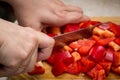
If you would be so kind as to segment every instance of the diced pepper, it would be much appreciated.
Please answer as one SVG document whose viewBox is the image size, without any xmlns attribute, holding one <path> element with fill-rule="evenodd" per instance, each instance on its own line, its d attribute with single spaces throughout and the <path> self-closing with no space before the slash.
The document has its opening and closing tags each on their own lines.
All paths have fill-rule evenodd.
<svg viewBox="0 0 120 80">
<path fill-rule="evenodd" d="M 65 50 L 70 52 L 70 53 L 74 50 L 72 48 L 66 45 L 64 47 Z"/>
<path fill-rule="evenodd" d="M 74 31 L 79 29 L 79 27 L 80 29 L 79 24 L 67 24 L 64 29 L 63 31 L 64 33 Z"/>
<path fill-rule="evenodd" d="M 114 51 L 119 51 L 120 50 L 120 46 L 116 43 L 113 41 L 111 41 L 108 45 L 114 49 Z"/>
<path fill-rule="evenodd" d="M 115 67 L 120 66 L 120 52 L 115 52 L 113 56 L 113 66 Z"/>
<path fill-rule="evenodd" d="M 115 35 L 120 36 L 120 26 L 117 25 L 117 24 L 110 22 L 109 21 L 109 25 L 112 32 L 114 32 L 114 34 L 117 34 Z"/>
<path fill-rule="evenodd" d="M 65 72 L 72 74 L 78 74 L 81 72 L 85 73 L 94 80 L 105 80 L 106 76 L 108 76 L 109 73 L 112 67 L 112 71 L 116 73 L 120 74 L 120 25 L 110 22 L 104 23 L 102 23 L 98 21 L 93 21 L 89 20 L 89 21 L 82 22 L 77 24 L 69 24 L 61 28 L 51 28 L 50 27 L 51 31 L 48 29 L 46 33 L 51 36 L 53 37 L 60 34 L 77 30 L 81 28 L 83 28 L 91 26 L 95 26 L 95 28 L 93 30 L 92 36 L 88 39 L 81 39 L 77 41 L 72 42 L 68 45 L 66 45 L 61 49 L 62 48 L 58 49 L 56 47 L 56 51 L 54 51 L 49 59 L 47 60 L 50 65 L 51 63 L 53 67 L 52 70 L 53 74 L 56 76 L 58 76 L 64 73 Z"/>
<path fill-rule="evenodd" d="M 41 61 L 40 61 L 36 63 L 33 70 L 30 72 L 27 73 L 30 75 L 43 74 L 45 72 L 45 68 L 44 70 L 43 65 Z"/>
<path fill-rule="evenodd" d="M 69 66 L 70 64 L 75 62 L 73 57 L 68 57 L 70 58 L 66 58 L 62 61 L 60 61 L 64 63 L 64 65 Z"/>
<path fill-rule="evenodd" d="M 53 65 L 57 63 L 59 61 L 63 61 L 64 59 L 72 57 L 68 51 L 59 51 L 58 49 L 58 52 L 53 53 L 47 60 L 48 63 Z"/>
<path fill-rule="evenodd" d="M 115 40 L 115 37 L 102 38 L 96 35 L 93 35 L 92 38 L 99 44 L 104 46 L 109 44 L 111 41 Z"/>
<path fill-rule="evenodd" d="M 120 75 L 120 66 L 116 67 L 112 67 L 112 71 Z"/>
<path fill-rule="evenodd" d="M 103 69 L 99 71 L 96 73 L 98 73 L 97 78 L 98 79 L 94 78 L 92 79 L 95 80 L 93 79 L 98 80 L 106 80 L 105 71 Z"/>
<path fill-rule="evenodd" d="M 60 75 L 66 71 L 66 67 L 64 63 L 60 61 L 59 61 L 55 64 L 54 65 L 52 68 L 52 72 L 55 76 L 59 76 Z"/>
<path fill-rule="evenodd" d="M 78 50 L 78 48 L 82 45 L 79 45 L 77 41 L 75 41 L 69 44 L 69 45 L 72 49 L 77 50 Z"/>
<path fill-rule="evenodd" d="M 57 36 L 55 35 L 57 34 L 50 33 L 46 34 L 51 37 Z"/>
<path fill-rule="evenodd" d="M 109 24 L 107 23 L 102 23 L 102 24 L 98 26 L 100 28 L 104 30 L 109 30 L 110 28 Z"/>
<path fill-rule="evenodd" d="M 97 21 L 91 21 L 91 25 L 96 26 L 101 24 L 101 22 Z"/>
<path fill-rule="evenodd" d="M 119 46 L 120 44 L 120 37 L 118 37 L 115 41 Z"/>
<path fill-rule="evenodd" d="M 79 74 L 81 70 L 81 64 L 79 62 L 75 62 L 73 63 L 68 66 L 67 67 L 66 73 L 67 72 L 73 74 Z"/>
<path fill-rule="evenodd" d="M 86 58 L 82 57 L 80 61 L 81 61 L 81 65 L 82 67 L 81 72 L 86 73 L 92 69 L 95 65 L 95 62 L 92 61 Z"/>
<path fill-rule="evenodd" d="M 106 38 L 110 37 L 114 37 L 116 35 L 114 33 L 108 30 L 104 30 L 99 28 L 100 27 L 95 27 L 93 30 L 93 34 L 99 35 L 101 37 L 108 37 Z"/>
<path fill-rule="evenodd" d="M 96 62 L 99 62 L 104 58 L 106 49 L 102 46 L 100 45 L 95 45 L 91 50 L 89 54 L 90 55 L 89 58 Z"/>
<path fill-rule="evenodd" d="M 103 68 L 105 70 L 106 76 L 109 74 L 111 68 L 112 62 L 107 61 L 103 61 L 99 63 Z"/>
<path fill-rule="evenodd" d="M 114 33 L 108 30 L 104 30 L 103 35 L 102 33 L 103 37 L 104 37 L 111 38 L 109 37 L 114 37 L 116 35 Z"/>
<path fill-rule="evenodd" d="M 77 52 L 72 52 L 71 54 L 73 57 L 75 62 L 81 59 L 81 57 L 79 53 Z"/>
<path fill-rule="evenodd" d="M 50 31 L 51 29 L 51 33 L 58 35 L 62 34 L 60 28 L 61 27 L 51 27 Z"/>
<path fill-rule="evenodd" d="M 94 80 L 105 80 L 105 78 L 106 78 L 104 69 L 102 67 L 102 65 L 101 67 L 98 63 L 95 67 L 88 72 L 87 71 L 88 76 L 92 78 Z"/>
<path fill-rule="evenodd" d="M 78 50 L 79 53 L 84 56 L 88 55 L 88 52 L 92 47 L 95 43 L 95 41 L 94 40 L 86 39 L 80 40 L 82 39 L 78 40 L 78 43 L 80 46 Z"/>
<path fill-rule="evenodd" d="M 113 60 L 114 50 L 112 48 L 108 48 L 106 51 L 106 55 L 105 55 L 104 59 L 108 61 L 113 62 Z"/>
<path fill-rule="evenodd" d="M 93 30 L 93 34 L 101 36 L 103 36 L 104 30 L 97 27 L 96 26 Z"/>
<path fill-rule="evenodd" d="M 79 24 L 80 28 L 83 28 L 91 26 L 91 21 L 89 20 L 90 21 L 81 22 L 83 23 Z"/>
</svg>

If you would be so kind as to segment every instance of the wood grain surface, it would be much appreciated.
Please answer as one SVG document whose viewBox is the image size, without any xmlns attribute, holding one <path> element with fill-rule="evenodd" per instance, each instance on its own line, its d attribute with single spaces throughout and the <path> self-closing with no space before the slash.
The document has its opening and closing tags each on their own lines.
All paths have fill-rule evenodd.
<svg viewBox="0 0 120 80">
<path fill-rule="evenodd" d="M 43 62 L 46 72 L 45 70 L 45 74 L 39 75 L 29 76 L 29 75 L 25 73 L 26 74 L 22 74 L 14 76 L 9 77 L 8 80 L 91 80 L 89 77 L 82 73 L 81 73 L 78 75 L 73 75 L 65 73 L 57 77 L 56 78 L 53 74 L 52 76 L 51 70 L 51 66 L 44 62 Z M 111 21 L 117 24 L 120 24 L 120 16 L 118 17 L 91 17 L 92 20 L 95 20 L 103 22 Z M 110 72 L 107 78 L 107 80 L 120 80 L 120 75 L 115 74 L 111 72 Z"/>
</svg>

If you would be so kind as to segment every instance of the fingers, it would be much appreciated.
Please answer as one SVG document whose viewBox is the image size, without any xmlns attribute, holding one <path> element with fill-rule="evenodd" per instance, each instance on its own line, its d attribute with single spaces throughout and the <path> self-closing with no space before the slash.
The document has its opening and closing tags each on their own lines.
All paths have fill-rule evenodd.
<svg viewBox="0 0 120 80">
<path fill-rule="evenodd" d="M 38 36 L 39 40 L 39 48 L 41 49 L 39 53 L 38 54 L 38 60 L 45 60 L 46 59 L 51 55 L 53 47 L 55 42 L 54 39 L 41 32 L 42 33 L 38 32 L 35 34 Z"/>
<path fill-rule="evenodd" d="M 9 67 L 5 66 L 1 69 L 0 68 L 0 73 L 3 74 L 5 74 L 5 76 L 9 75 L 13 75 L 21 73 L 28 72 L 34 69 L 34 67 L 37 61 L 37 52 L 38 46 L 37 46 L 33 48 L 29 54 L 27 58 L 26 56 L 26 58 L 21 60 L 22 61 L 17 62 L 18 64 L 14 66 L 7 66 Z"/>
<path fill-rule="evenodd" d="M 43 29 L 43 27 L 41 24 L 38 20 L 37 18 L 29 19 L 29 18 L 28 19 L 22 19 L 22 20 L 20 19 L 18 21 L 19 22 L 19 25 L 25 26 L 24 27 L 28 27 L 28 26 L 38 31 L 40 31 Z M 29 20 L 28 19 L 29 19 Z"/>
<path fill-rule="evenodd" d="M 85 15 L 84 14 L 82 9 L 78 7 L 74 6 L 67 6 L 64 11 L 63 14 L 64 12 L 63 17 L 64 15 L 64 21 L 65 23 L 63 24 L 74 23 L 78 23 L 82 21 L 85 21 L 90 20 L 88 19 L 90 18 Z M 63 13 L 58 13 L 61 14 Z M 63 23 L 62 21 L 61 23 Z"/>
<path fill-rule="evenodd" d="M 70 5 L 67 5 L 65 9 L 65 11 L 72 12 L 79 12 L 83 14 L 83 10 L 79 7 Z"/>
<path fill-rule="evenodd" d="M 61 26 L 65 25 L 69 23 L 78 23 L 83 21 L 87 21 L 91 19 L 85 15 L 84 14 L 82 9 L 78 7 L 72 6 L 65 6 L 60 8 L 63 8 L 61 9 L 55 10 L 52 12 L 48 12 L 49 15 L 46 15 L 47 18 L 42 17 L 42 19 L 43 23 L 47 24 L 51 26 Z"/>
<path fill-rule="evenodd" d="M 16 70 L 17 75 L 19 73 L 29 72 L 33 70 L 35 65 L 37 61 L 37 49 L 38 49 L 36 45 L 35 51 L 34 49 L 31 53 L 31 55 L 29 55 L 29 57 L 23 62 L 22 63 L 18 68 L 17 72 Z"/>
<path fill-rule="evenodd" d="M 54 40 L 50 37 L 43 33 L 35 31 L 35 35 L 36 35 L 38 39 L 38 43 L 39 45 L 34 48 L 32 52 L 31 50 L 31 54 L 33 54 L 29 56 L 24 62 L 24 63 L 21 64 L 21 66 L 28 65 L 24 67 L 26 67 L 24 70 L 20 69 L 18 69 L 18 73 L 25 72 L 29 72 L 33 70 L 34 68 L 34 66 L 37 61 L 38 58 L 39 61 L 47 59 L 51 54 L 54 44 Z M 38 46 L 41 50 L 38 54 L 37 50 L 38 52 Z"/>
<path fill-rule="evenodd" d="M 55 3 L 61 6 L 65 6 L 65 4 L 59 0 L 54 0 L 54 2 L 57 2 Z"/>
</svg>

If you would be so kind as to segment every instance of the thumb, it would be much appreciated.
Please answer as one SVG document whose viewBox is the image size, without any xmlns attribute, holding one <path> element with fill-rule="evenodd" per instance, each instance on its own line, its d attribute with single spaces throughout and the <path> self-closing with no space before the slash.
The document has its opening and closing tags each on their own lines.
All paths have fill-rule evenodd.
<svg viewBox="0 0 120 80">
<path fill-rule="evenodd" d="M 40 49 L 38 53 L 38 60 L 45 60 L 46 59 L 51 55 L 53 47 L 54 47 L 54 44 L 55 42 L 53 38 L 48 36 L 45 34 L 41 32 L 36 32 L 36 35 L 38 38 L 39 47 Z"/>
</svg>

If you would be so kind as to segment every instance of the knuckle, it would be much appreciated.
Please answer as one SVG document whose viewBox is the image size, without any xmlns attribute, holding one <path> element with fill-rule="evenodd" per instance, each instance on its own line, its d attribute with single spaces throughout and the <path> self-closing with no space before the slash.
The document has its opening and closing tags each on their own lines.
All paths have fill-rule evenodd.
<svg viewBox="0 0 120 80">
<path fill-rule="evenodd" d="M 56 26 L 61 26 L 65 24 L 63 23 L 67 22 L 65 20 L 65 16 L 63 17 L 57 16 L 57 17 L 54 22 L 53 24 Z"/>
<path fill-rule="evenodd" d="M 38 39 L 36 35 L 34 34 L 30 34 L 29 38 L 30 37 L 32 41 L 32 44 L 36 43 L 37 41 L 38 43 Z"/>
<path fill-rule="evenodd" d="M 21 51 L 19 57 L 20 60 L 22 61 L 26 59 L 27 59 L 28 55 L 28 53 L 24 51 Z"/>
<path fill-rule="evenodd" d="M 83 14 L 83 10 L 79 7 L 78 6 L 79 11 Z"/>
<path fill-rule="evenodd" d="M 55 44 L 55 40 L 53 38 L 49 38 L 49 45 L 52 46 Z"/>
<path fill-rule="evenodd" d="M 34 44 L 34 43 L 38 42 L 38 39 L 36 35 L 34 30 L 32 28 L 28 27 L 25 28 L 30 31 L 28 37 L 30 40 L 29 39 L 30 43 Z"/>
</svg>

